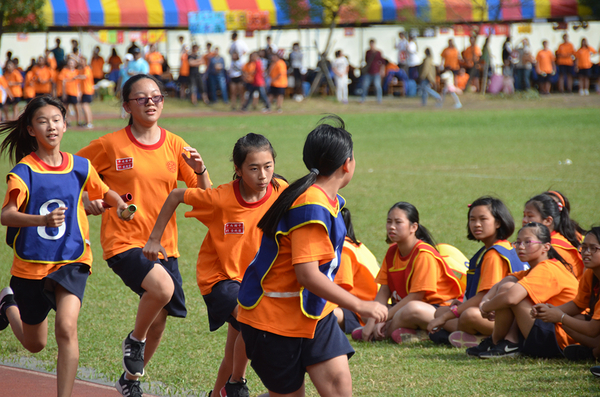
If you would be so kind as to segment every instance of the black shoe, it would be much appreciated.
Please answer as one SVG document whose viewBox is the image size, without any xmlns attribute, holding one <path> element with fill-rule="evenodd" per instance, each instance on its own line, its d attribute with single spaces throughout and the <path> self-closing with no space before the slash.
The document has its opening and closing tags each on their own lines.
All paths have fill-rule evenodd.
<svg viewBox="0 0 600 397">
<path fill-rule="evenodd" d="M 248 388 L 246 379 L 242 378 L 240 382 L 236 382 L 232 383 L 230 379 L 226 384 L 220 391 L 220 397 L 250 397 L 249 389 Z"/>
<path fill-rule="evenodd" d="M 600 377 L 600 366 L 594 366 L 590 368 L 590 371 L 594 376 L 599 377 Z"/>
<path fill-rule="evenodd" d="M 143 393 L 140 384 L 139 380 L 129 380 L 125 378 L 125 373 L 123 373 L 119 380 L 116 382 L 115 387 L 117 391 L 126 397 L 142 397 Z"/>
<path fill-rule="evenodd" d="M 594 361 L 596 360 L 593 354 L 593 349 L 585 346 L 575 344 L 564 347 L 563 354 L 569 361 Z"/>
<path fill-rule="evenodd" d="M 4 330 L 8 327 L 9 323 L 8 319 L 6 315 L 6 309 L 10 306 L 16 305 L 14 298 L 14 293 L 10 287 L 6 287 L 0 291 L 0 330 Z"/>
<path fill-rule="evenodd" d="M 123 367 L 129 375 L 139 377 L 144 375 L 144 358 L 145 342 L 141 342 L 133 340 L 130 333 L 125 339 L 122 344 L 123 354 Z"/>
<path fill-rule="evenodd" d="M 495 346 L 486 352 L 479 353 L 479 359 L 489 359 L 507 357 L 516 357 L 520 355 L 521 348 L 519 343 L 514 343 L 504 339 L 500 341 Z"/>
<path fill-rule="evenodd" d="M 466 349 L 466 354 L 470 356 L 478 357 L 482 353 L 487 352 L 495 346 L 494 344 L 491 336 L 488 337 L 484 339 L 483 339 L 479 345 L 475 347 L 471 347 Z"/>
<path fill-rule="evenodd" d="M 429 336 L 430 340 L 437 344 L 451 345 L 449 339 L 450 332 L 446 331 L 445 329 L 441 329 L 441 330 L 429 334 Z"/>
</svg>

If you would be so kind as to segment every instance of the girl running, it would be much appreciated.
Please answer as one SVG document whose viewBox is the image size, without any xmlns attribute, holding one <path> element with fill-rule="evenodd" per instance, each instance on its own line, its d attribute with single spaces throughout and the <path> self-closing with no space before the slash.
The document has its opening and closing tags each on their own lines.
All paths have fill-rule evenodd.
<svg viewBox="0 0 600 397">
<path fill-rule="evenodd" d="M 545 323 L 541 320 L 532 318 L 531 313 L 534 304 L 545 303 L 557 306 L 572 300 L 576 295 L 578 283 L 572 272 L 572 266 L 560 256 L 551 244 L 551 232 L 544 224 L 532 222 L 527 224 L 519 231 L 516 242 L 513 243 L 520 260 L 529 264 L 530 269 L 511 274 L 490 289 L 480 304 L 480 310 L 483 317 L 495 319 L 492 340 L 493 345 L 485 352 L 481 346 L 467 349 L 467 354 L 485 358 L 511 357 L 523 354 L 545 358 L 562 357 L 562 350 L 569 342 L 567 335 L 560 324 Z"/>
<path fill-rule="evenodd" d="M 161 84 L 152 76 L 140 74 L 131 77 L 123 86 L 122 97 L 124 111 L 130 114 L 129 126 L 93 141 L 78 153 L 90 160 L 107 185 L 120 194 L 131 193 L 138 208 L 135 221 L 127 223 L 117 223 L 113 211 L 106 212 L 98 200 L 86 200 L 86 210 L 95 215 L 102 214 L 101 244 L 109 267 L 122 278 L 123 282 L 141 297 L 133 330 L 123 341 L 123 366 L 125 371 L 116 385 L 117 390 L 128 396 L 142 396 L 138 378 L 144 374 L 144 368 L 158 348 L 166 323 L 167 315 L 184 318 L 187 314 L 181 276 L 178 268 L 177 231 L 175 215 L 169 219 L 166 229 L 166 236 L 162 243 L 167 254 L 162 260 L 148 261 L 142 251 L 163 203 L 171 191 L 176 188 L 178 179 L 184 181 L 188 187 L 210 188 L 210 182 L 203 159 L 198 152 L 179 137 L 161 128 L 158 124 L 163 107 L 164 97 Z"/>
<path fill-rule="evenodd" d="M 258 222 L 287 186 L 287 182 L 274 172 L 275 152 L 268 139 L 261 135 L 251 133 L 238 140 L 234 147 L 232 156 L 235 169 L 234 180 L 215 189 L 175 189 L 169 195 L 159 215 L 153 230 L 143 252 L 149 260 L 156 261 L 159 253 L 165 255 L 161 240 L 166 225 L 180 203 L 185 203 L 194 207 L 186 216 L 196 218 L 209 228 L 200 250 L 197 263 L 197 281 L 207 307 L 210 331 L 215 331 L 227 322 L 229 326 L 224 358 L 220 366 L 216 382 L 211 394 L 215 396 L 250 396 L 244 377 L 247 365 L 244 342 L 239 332 L 239 324 L 236 319 L 238 290 L 246 268 L 257 252 L 262 234 L 257 227 Z"/>
<path fill-rule="evenodd" d="M 435 310 L 440 306 L 448 306 L 451 301 L 463 296 L 459 281 L 435 248 L 435 242 L 425 227 L 419 223 L 419 213 L 412 204 L 405 202 L 398 202 L 389 209 L 387 220 L 387 242 L 391 244 L 376 280 L 381 286 L 375 300 L 385 305 L 391 297 L 394 305 L 388 311 L 388 322 L 378 324 L 370 318 L 363 329 L 358 329 L 351 334 L 354 339 L 367 341 L 391 338 L 397 344 L 429 339 L 426 326 L 434 319 Z"/>
<path fill-rule="evenodd" d="M 105 185 L 87 159 L 60 151 L 60 143 L 66 130 L 66 108 L 56 99 L 46 95 L 32 100 L 17 120 L 0 123 L 0 133 L 5 135 L 0 151 L 8 155 L 15 166 L 8 175 L 8 187 L 1 214 L 1 224 L 8 226 L 7 242 L 14 250 L 10 286 L 0 291 L 0 329 L 4 329 L 10 324 L 15 336 L 26 349 L 33 353 L 41 351 L 46 346 L 48 329 L 47 316 L 51 308 L 56 311 L 55 334 L 58 347 L 57 370 L 57 396 L 71 396 L 78 366 L 79 352 L 77 333 L 77 322 L 83 299 L 87 279 L 91 271 L 92 255 L 89 243 L 89 228 L 82 201 L 84 191 L 93 199 L 103 199 L 116 209 L 109 210 L 118 222 L 122 221 L 121 212 L 126 206 L 122 199 Z"/>
<path fill-rule="evenodd" d="M 507 240 L 514 233 L 514 221 L 508 209 L 501 200 L 488 196 L 477 198 L 469 207 L 467 228 L 469 240 L 480 241 L 485 245 L 470 259 L 464 302 L 455 302 L 449 307 L 440 307 L 435 314 L 436 318 L 429 323 L 427 330 L 433 333 L 430 338 L 438 343 L 450 343 L 455 346 L 461 348 L 478 346 L 485 336 L 491 335 L 493 330 L 493 323 L 482 317 L 479 310 L 479 305 L 483 297 L 495 284 L 511 273 L 525 269 L 524 265 L 519 259 L 516 252 Z"/>
<path fill-rule="evenodd" d="M 356 312 L 365 317 L 373 317 L 378 321 L 385 321 L 387 309 L 379 303 L 362 301 L 333 283 L 346 233 L 340 210 L 346 203 L 337 191 L 350 183 L 355 167 L 351 136 L 345 129 L 343 121 L 338 116 L 328 116 L 308 135 L 303 152 L 303 160 L 310 173 L 290 185 L 270 208 L 258 224 L 264 233 L 258 253 L 246 271 L 239 292 L 238 319 L 246 346 L 246 352 L 253 368 L 269 391 L 269 396 L 305 396 L 304 378 L 307 371 L 319 395 L 352 396 L 352 381 L 347 359 L 354 351 L 336 322 L 331 302 Z"/>
</svg>

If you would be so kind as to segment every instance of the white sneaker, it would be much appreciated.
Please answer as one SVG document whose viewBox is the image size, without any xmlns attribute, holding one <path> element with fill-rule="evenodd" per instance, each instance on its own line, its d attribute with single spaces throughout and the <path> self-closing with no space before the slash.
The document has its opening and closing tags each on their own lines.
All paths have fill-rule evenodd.
<svg viewBox="0 0 600 397">
<path fill-rule="evenodd" d="M 585 91 L 582 89 L 579 90 L 579 95 L 582 96 L 586 95 L 585 94 Z"/>
<path fill-rule="evenodd" d="M 589 90 L 587 89 L 583 90 L 585 91 L 585 95 L 588 96 L 589 94 Z"/>
</svg>

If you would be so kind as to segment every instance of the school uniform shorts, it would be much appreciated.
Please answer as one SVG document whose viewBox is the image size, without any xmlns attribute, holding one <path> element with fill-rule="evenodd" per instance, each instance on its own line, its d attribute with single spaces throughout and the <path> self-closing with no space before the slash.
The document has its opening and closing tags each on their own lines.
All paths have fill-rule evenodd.
<svg viewBox="0 0 600 397">
<path fill-rule="evenodd" d="M 233 280 L 222 280 L 213 286 L 211 292 L 203 296 L 207 309 L 209 324 L 209 328 L 212 333 L 228 322 L 238 331 L 240 330 L 240 325 L 232 313 L 238 304 L 238 294 L 240 287 L 240 282 Z"/>
<path fill-rule="evenodd" d="M 166 260 L 150 261 L 144 257 L 141 248 L 132 248 L 126 251 L 107 259 L 107 264 L 123 281 L 129 288 L 141 297 L 145 291 L 141 285 L 144 279 L 153 268 L 159 263 L 167 272 L 172 278 L 174 285 L 174 293 L 169 303 L 164 307 L 170 316 L 185 318 L 187 314 L 187 310 L 185 304 L 185 297 L 182 285 L 182 278 L 178 268 L 178 263 L 177 258 L 170 257 Z"/>
<path fill-rule="evenodd" d="M 41 280 L 32 280 L 13 276 L 10 282 L 10 286 L 14 293 L 14 298 L 20 312 L 21 320 L 25 323 L 31 325 L 36 325 L 44 321 L 51 309 L 56 310 L 55 290 L 58 285 L 77 297 L 82 304 L 87 280 L 90 272 L 90 268 L 87 264 L 77 263 L 61 266 L 57 271 L 51 273 Z"/>
<path fill-rule="evenodd" d="M 356 313 L 355 313 L 350 310 L 345 308 L 340 308 L 343 312 L 344 316 L 344 332 L 347 334 L 351 334 L 353 330 L 354 330 L 362 326 Z"/>
<path fill-rule="evenodd" d="M 562 351 L 558 345 L 556 338 L 555 327 L 555 323 L 548 323 L 538 319 L 536 319 L 527 339 L 523 342 L 522 353 L 533 357 L 546 358 L 562 358 L 563 356 Z"/>
<path fill-rule="evenodd" d="M 242 335 L 246 345 L 246 354 L 251 361 L 251 365 L 267 389 L 276 393 L 285 394 L 294 392 L 302 387 L 307 367 L 314 365 L 339 356 L 346 355 L 350 358 L 354 354 L 354 350 L 338 325 L 334 313 L 330 314 L 318 322 L 313 339 L 288 337 L 256 329 L 244 323 L 240 323 Z"/>
</svg>

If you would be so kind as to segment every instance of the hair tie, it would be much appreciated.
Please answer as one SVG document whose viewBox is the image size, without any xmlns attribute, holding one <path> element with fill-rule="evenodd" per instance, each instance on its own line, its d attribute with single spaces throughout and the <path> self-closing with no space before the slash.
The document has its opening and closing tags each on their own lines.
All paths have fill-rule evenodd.
<svg viewBox="0 0 600 397">
<path fill-rule="evenodd" d="M 563 196 L 559 193 L 555 191 L 549 191 L 547 192 L 553 195 L 559 199 L 559 201 L 557 204 L 559 208 L 559 212 L 563 212 L 562 211 L 565 206 L 565 202 Z"/>
<path fill-rule="evenodd" d="M 311 168 L 310 171 L 312 173 L 316 173 L 314 174 L 319 175 L 319 170 L 315 168 Z"/>
</svg>

